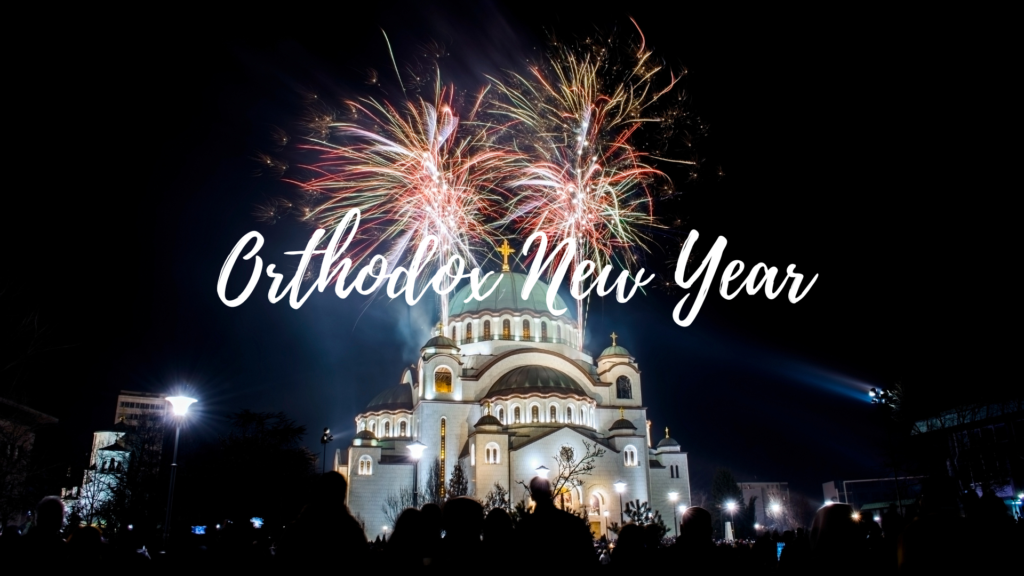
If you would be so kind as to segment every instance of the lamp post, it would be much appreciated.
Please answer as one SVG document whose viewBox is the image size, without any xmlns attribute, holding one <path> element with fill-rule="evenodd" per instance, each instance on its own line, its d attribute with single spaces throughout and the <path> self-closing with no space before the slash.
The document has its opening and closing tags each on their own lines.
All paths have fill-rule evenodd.
<svg viewBox="0 0 1024 576">
<path fill-rule="evenodd" d="M 419 441 L 415 441 L 407 445 L 407 447 L 413 460 L 414 466 L 413 471 L 414 475 L 413 482 L 413 508 L 418 508 L 418 464 L 423 452 L 428 447 Z"/>
<path fill-rule="evenodd" d="M 328 427 L 325 427 L 322 435 L 320 441 L 323 447 L 322 474 L 326 473 L 325 472 L 326 458 L 326 446 L 329 442 L 333 441 L 333 435 L 331 435 Z"/>
<path fill-rule="evenodd" d="M 679 532 L 677 510 L 676 509 L 675 503 L 678 499 L 678 492 L 669 492 L 668 495 L 669 499 L 672 504 L 674 521 L 674 525 L 675 535 L 678 537 Z"/>
<path fill-rule="evenodd" d="M 613 486 L 619 497 L 620 509 L 620 525 L 624 525 L 624 511 L 622 503 L 622 495 L 627 485 L 626 483 L 620 480 L 614 483 Z"/>
<path fill-rule="evenodd" d="M 178 448 L 181 424 L 188 410 L 189 406 L 198 400 L 182 396 L 174 396 L 165 398 L 171 405 L 173 415 L 176 426 L 174 448 L 172 458 L 170 477 L 170 483 L 166 517 L 164 525 L 164 535 L 163 533 L 164 547 L 166 548 L 169 536 L 169 531 L 172 514 L 173 500 L 177 466 L 176 459 Z"/>
<path fill-rule="evenodd" d="M 725 503 L 726 510 L 730 513 L 730 523 L 735 533 L 734 513 L 737 507 L 737 502 L 731 501 Z M 723 520 L 724 523 L 724 517 Z M 724 532 L 724 526 L 723 529 Z"/>
<path fill-rule="evenodd" d="M 545 466 L 542 465 L 535 469 L 536 475 L 544 479 L 547 479 L 550 470 Z"/>
</svg>

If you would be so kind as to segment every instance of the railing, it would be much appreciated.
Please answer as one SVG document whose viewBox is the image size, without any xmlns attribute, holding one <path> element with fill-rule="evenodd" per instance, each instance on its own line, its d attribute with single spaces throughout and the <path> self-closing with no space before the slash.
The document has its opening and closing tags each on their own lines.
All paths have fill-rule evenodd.
<svg viewBox="0 0 1024 576">
<path fill-rule="evenodd" d="M 498 334 L 487 338 L 480 337 L 476 338 L 461 339 L 457 341 L 458 346 L 488 341 L 514 341 L 538 343 L 559 344 L 574 347 L 576 346 L 570 340 L 562 338 L 543 338 L 533 339 L 535 338 L 523 339 L 517 335 L 506 336 Z M 590 351 L 584 349 L 582 352 L 588 356 L 592 355 Z"/>
</svg>

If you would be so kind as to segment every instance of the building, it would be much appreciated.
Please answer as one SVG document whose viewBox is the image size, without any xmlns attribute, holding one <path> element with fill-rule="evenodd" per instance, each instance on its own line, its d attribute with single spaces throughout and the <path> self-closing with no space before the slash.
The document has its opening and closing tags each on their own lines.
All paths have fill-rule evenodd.
<svg viewBox="0 0 1024 576">
<path fill-rule="evenodd" d="M 56 425 L 59 421 L 55 418 L 5 398 L 0 398 L 0 521 L 17 525 L 23 524 L 27 518 L 26 513 L 36 503 L 27 501 L 26 483 L 33 470 L 38 469 L 38 465 L 33 463 L 32 454 L 40 427 Z"/>
<path fill-rule="evenodd" d="M 788 482 L 740 482 L 739 487 L 742 491 L 744 503 L 749 503 L 751 499 L 756 497 L 754 503 L 756 523 L 769 529 L 781 528 L 788 529 L 789 525 L 788 519 L 791 513 Z"/>
<path fill-rule="evenodd" d="M 94 432 L 89 464 L 84 472 L 81 485 L 64 489 L 62 497 L 68 509 L 78 513 L 88 524 L 99 520 L 100 511 L 120 485 L 135 452 L 137 459 L 139 451 L 145 449 L 149 466 L 158 466 L 167 401 L 164 397 L 158 394 L 122 390 L 118 396 L 113 424 L 110 428 Z"/>
<path fill-rule="evenodd" d="M 677 441 L 667 436 L 650 448 L 639 366 L 635 358 L 611 335 L 611 344 L 596 357 L 581 349 L 579 324 L 568 314 L 553 316 L 546 305 L 547 285 L 538 281 L 526 299 L 520 298 L 527 276 L 509 271 L 506 264 L 497 289 L 482 301 L 470 300 L 470 286 L 464 287 L 453 297 L 449 315 L 423 347 L 416 364 L 402 369 L 397 384 L 380 393 L 356 418 L 356 434 L 350 447 L 336 451 L 334 468 L 348 478 L 348 504 L 371 538 L 383 533 L 388 525 L 385 500 L 392 496 L 415 491 L 422 496 L 430 482 L 446 484 L 459 464 L 468 478 L 469 495 L 481 498 L 497 484 L 510 492 L 513 503 L 525 497 L 524 486 L 537 475 L 559 476 L 555 457 L 563 447 L 571 447 L 577 461 L 587 452 L 587 445 L 598 447 L 604 454 L 594 460 L 594 471 L 556 497 L 557 504 L 589 514 L 594 533 L 604 534 L 610 522 L 619 522 L 623 512 L 615 485 L 620 482 L 622 502 L 645 501 L 670 520 L 673 506 L 689 504 L 690 496 L 687 456 Z M 410 455 L 408 446 L 416 441 L 426 446 L 417 464 Z M 435 461 L 441 478 L 428 477 Z M 555 309 L 567 308 L 561 298 L 555 297 Z"/>
</svg>

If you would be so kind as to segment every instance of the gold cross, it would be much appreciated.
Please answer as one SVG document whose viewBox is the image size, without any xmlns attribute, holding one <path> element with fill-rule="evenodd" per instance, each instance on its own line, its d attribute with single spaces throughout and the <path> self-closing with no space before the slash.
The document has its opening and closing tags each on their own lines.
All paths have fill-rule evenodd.
<svg viewBox="0 0 1024 576">
<path fill-rule="evenodd" d="M 491 403 L 488 401 L 486 404 L 486 414 L 489 415 L 491 414 Z"/>
<path fill-rule="evenodd" d="M 622 407 L 620 407 L 620 419 L 624 419 L 624 408 Z"/>
<path fill-rule="evenodd" d="M 612 345 L 616 347 L 616 343 L 617 335 L 614 331 L 611 335 L 611 337 L 613 341 Z"/>
<path fill-rule="evenodd" d="M 669 438 L 669 427 L 666 426 L 665 429 L 665 435 L 666 439 Z"/>
<path fill-rule="evenodd" d="M 503 256 L 503 265 L 502 272 L 509 272 L 510 268 L 508 262 L 508 256 L 516 251 L 510 248 L 510 246 L 507 241 L 505 238 L 502 245 L 496 250 Z"/>
</svg>

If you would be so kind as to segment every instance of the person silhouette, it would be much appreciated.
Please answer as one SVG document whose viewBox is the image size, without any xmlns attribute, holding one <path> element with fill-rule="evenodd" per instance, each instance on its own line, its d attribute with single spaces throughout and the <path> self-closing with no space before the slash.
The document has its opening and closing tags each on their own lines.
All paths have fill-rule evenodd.
<svg viewBox="0 0 1024 576">
<path fill-rule="evenodd" d="M 45 568 L 54 568 L 63 567 L 67 559 L 67 545 L 61 534 L 66 514 L 65 506 L 58 496 L 46 496 L 37 504 L 34 523 L 22 539 L 24 559 L 38 567 Z"/>
<path fill-rule="evenodd" d="M 332 471 L 321 476 L 318 480 L 312 499 L 303 509 L 295 523 L 282 539 L 278 551 L 283 562 L 297 569 L 321 567 L 328 558 L 342 558 L 346 567 L 359 568 L 363 566 L 367 552 L 367 541 L 362 527 L 352 516 L 345 503 L 347 483 L 342 475 Z"/>
<path fill-rule="evenodd" d="M 545 571 L 576 570 L 597 566 L 597 560 L 593 545 L 593 538 L 588 525 L 584 520 L 555 507 L 552 497 L 551 484 L 545 479 L 536 476 L 529 484 L 531 496 L 535 504 L 534 511 L 522 519 L 516 529 L 517 538 L 524 553 L 522 557 L 523 561 L 531 561 L 533 567 L 543 566 Z"/>
</svg>

